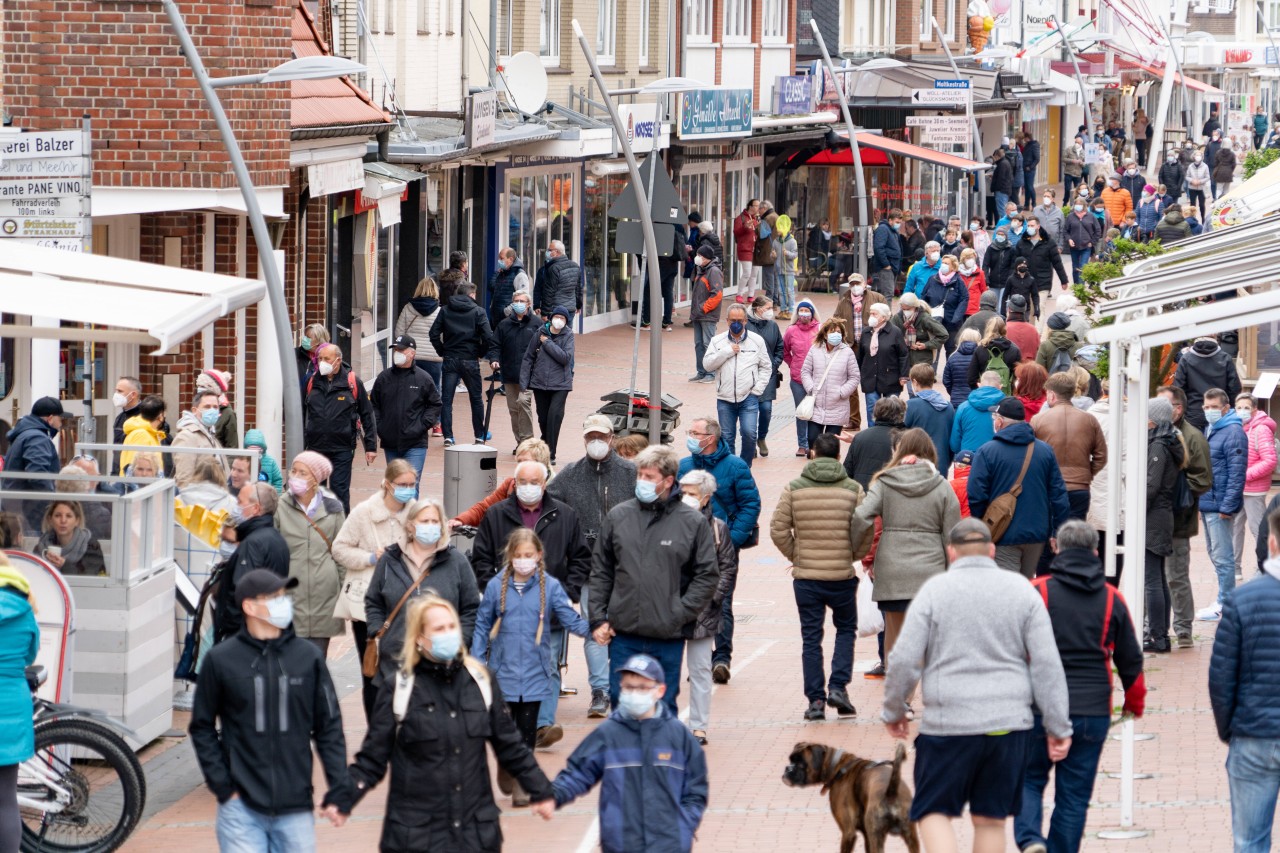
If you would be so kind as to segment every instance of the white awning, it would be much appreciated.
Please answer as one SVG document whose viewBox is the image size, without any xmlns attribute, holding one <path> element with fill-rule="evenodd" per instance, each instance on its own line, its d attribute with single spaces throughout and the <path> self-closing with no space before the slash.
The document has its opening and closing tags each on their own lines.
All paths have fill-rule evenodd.
<svg viewBox="0 0 1280 853">
<path fill-rule="evenodd" d="M 0 310 L 17 315 L 109 327 L 105 329 L 60 329 L 37 325 L 6 324 L 0 327 L 0 337 L 56 337 L 78 340 L 124 341 L 159 346 L 153 355 L 165 355 L 214 321 L 238 309 L 261 301 L 267 295 L 264 282 L 115 258 L 11 243 L 0 239 Z"/>
<path fill-rule="evenodd" d="M 1053 95 L 1049 102 L 1050 105 L 1059 106 L 1079 105 L 1081 101 L 1080 86 L 1074 77 L 1051 70 L 1045 82 L 1052 91 Z M 1092 100 L 1094 91 L 1086 79 L 1085 90 L 1088 97 Z"/>
</svg>

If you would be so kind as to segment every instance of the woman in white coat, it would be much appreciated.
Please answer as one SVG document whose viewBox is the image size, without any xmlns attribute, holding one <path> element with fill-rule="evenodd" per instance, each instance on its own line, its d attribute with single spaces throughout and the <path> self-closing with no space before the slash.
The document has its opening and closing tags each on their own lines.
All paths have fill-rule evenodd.
<svg viewBox="0 0 1280 853">
<path fill-rule="evenodd" d="M 801 373 L 801 380 L 806 394 L 814 398 L 813 415 L 808 424 L 808 436 L 809 448 L 817 436 L 825 432 L 839 434 L 849 423 L 849 399 L 859 385 L 860 375 L 856 355 L 846 339 L 847 331 L 844 319 L 834 317 L 823 323 L 814 342 L 805 357 Z"/>
</svg>

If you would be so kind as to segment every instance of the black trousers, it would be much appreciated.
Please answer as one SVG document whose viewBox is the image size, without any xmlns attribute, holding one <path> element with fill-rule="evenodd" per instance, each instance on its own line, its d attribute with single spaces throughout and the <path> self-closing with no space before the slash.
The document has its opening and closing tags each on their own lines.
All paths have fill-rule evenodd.
<svg viewBox="0 0 1280 853">
<path fill-rule="evenodd" d="M 444 438 L 454 439 L 453 418 L 453 402 L 458 383 L 460 379 L 466 388 L 470 404 L 473 433 L 478 444 L 484 438 L 484 407 L 479 366 L 476 360 L 469 359 L 444 358 L 442 370 L 442 385 L 440 391 L 442 402 L 441 424 Z"/>
<path fill-rule="evenodd" d="M 349 499 L 352 465 L 355 450 L 351 449 L 342 451 L 316 450 L 322 455 L 329 460 L 333 467 L 328 483 L 328 487 L 341 502 L 345 513 L 350 513 Z"/>
<path fill-rule="evenodd" d="M 558 438 L 564 418 L 564 410 L 569 390 L 552 390 L 532 389 L 542 439 L 549 446 L 552 463 L 556 461 Z"/>
<path fill-rule="evenodd" d="M 676 270 L 669 273 L 663 273 L 661 277 L 661 290 L 663 303 L 662 326 L 672 325 L 672 312 L 675 278 L 676 280 Z M 649 288 L 647 278 L 642 289 L 641 308 L 641 322 L 646 325 L 650 323 Z"/>
<path fill-rule="evenodd" d="M 531 751 L 535 748 L 537 736 L 537 721 L 541 702 L 506 702 L 507 708 L 523 740 Z"/>
<path fill-rule="evenodd" d="M 351 624 L 354 642 L 357 654 L 357 664 L 362 666 L 365 650 L 369 639 L 367 622 L 351 620 Z M 377 694 L 377 690 L 373 683 L 373 679 L 362 674 L 362 702 L 366 717 L 366 722 L 370 721 Z"/>
</svg>

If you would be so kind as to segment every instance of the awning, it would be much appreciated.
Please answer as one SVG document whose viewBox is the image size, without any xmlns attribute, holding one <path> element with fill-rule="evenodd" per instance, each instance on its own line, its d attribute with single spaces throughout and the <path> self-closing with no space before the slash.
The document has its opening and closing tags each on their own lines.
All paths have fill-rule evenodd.
<svg viewBox="0 0 1280 853">
<path fill-rule="evenodd" d="M 1174 85 L 1185 84 L 1188 89 L 1211 95 L 1226 95 L 1224 91 L 1204 82 L 1182 75 L 1175 70 L 1173 77 Z M 1157 78 L 1163 78 L 1164 70 L 1142 62 L 1132 62 L 1131 65 L 1146 71 Z"/>
<path fill-rule="evenodd" d="M 221 317 L 262 300 L 266 294 L 265 282 L 160 265 L 0 241 L 0 284 L 5 312 L 29 317 L 113 327 L 105 330 L 56 329 L 45 326 L 6 324 L 0 327 L 0 336 L 127 342 L 159 346 L 153 355 L 164 355 Z"/>
<path fill-rule="evenodd" d="M 1048 104 L 1055 106 L 1064 106 L 1079 105 L 1081 101 L 1081 91 L 1079 85 L 1074 77 L 1051 70 L 1045 82 L 1053 94 Z M 1086 81 L 1085 88 L 1086 95 L 1092 99 L 1093 91 Z"/>
<path fill-rule="evenodd" d="M 864 165 L 879 166 L 891 165 L 890 154 L 923 161 L 964 172 L 976 172 L 992 169 L 991 164 L 971 160 L 962 156 L 938 151 L 876 134 L 861 132 L 857 135 Z M 828 149 L 817 153 L 806 161 L 806 165 L 852 166 L 852 152 L 847 146 L 836 150 Z M 847 132 L 837 131 L 835 135 L 847 143 Z"/>
</svg>

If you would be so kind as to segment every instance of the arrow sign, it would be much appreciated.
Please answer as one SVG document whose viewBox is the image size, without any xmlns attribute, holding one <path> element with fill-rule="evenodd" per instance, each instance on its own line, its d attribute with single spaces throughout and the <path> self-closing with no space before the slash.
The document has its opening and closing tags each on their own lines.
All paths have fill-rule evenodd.
<svg viewBox="0 0 1280 853">
<path fill-rule="evenodd" d="M 912 102 L 921 105 L 962 105 L 970 98 L 971 89 L 912 89 Z"/>
<path fill-rule="evenodd" d="M 655 187 L 648 187 L 651 166 L 647 157 L 639 165 L 641 182 L 649 199 L 653 223 L 683 224 L 686 216 L 677 191 L 664 165 L 660 161 L 653 170 Z M 634 188 L 629 182 L 620 193 L 617 200 L 608 210 L 608 214 L 611 218 L 637 221 L 641 219 L 639 204 Z"/>
</svg>

